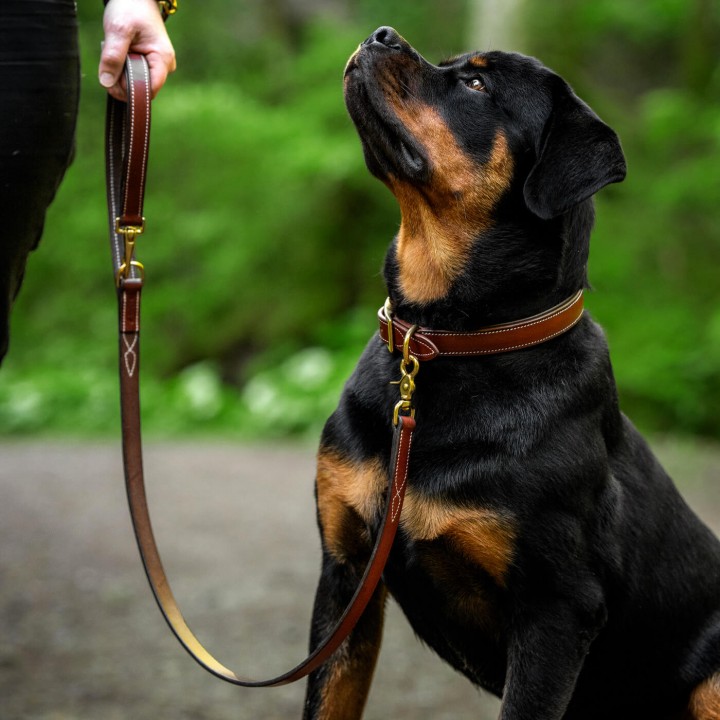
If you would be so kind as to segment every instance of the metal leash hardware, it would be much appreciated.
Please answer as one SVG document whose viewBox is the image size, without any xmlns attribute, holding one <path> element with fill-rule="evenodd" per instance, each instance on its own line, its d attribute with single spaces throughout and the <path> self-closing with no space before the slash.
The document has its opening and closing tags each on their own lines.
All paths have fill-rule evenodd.
<svg viewBox="0 0 720 720">
<path fill-rule="evenodd" d="M 333 629 L 308 657 L 289 671 L 270 679 L 257 681 L 245 679 L 223 665 L 206 650 L 189 628 L 176 602 L 164 570 L 152 529 L 145 490 L 142 453 L 139 387 L 140 298 L 144 280 L 144 268 L 134 257 L 136 240 L 144 229 L 143 204 L 149 142 L 151 95 L 148 63 L 143 55 L 129 54 L 126 66 L 128 105 L 109 97 L 106 130 L 106 162 L 109 231 L 119 307 L 119 360 L 123 456 L 126 489 L 131 517 L 139 551 L 148 580 L 160 610 L 178 640 L 196 662 L 222 680 L 245 687 L 268 687 L 288 684 L 304 677 L 328 660 L 354 628 L 378 586 L 398 528 L 407 481 L 413 432 L 415 427 L 411 405 L 397 408 L 384 513 L 373 550 L 361 580 L 352 598 Z M 417 369 L 409 355 L 404 359 L 409 390 L 400 390 L 409 394 L 406 402 L 410 402 Z"/>
<path fill-rule="evenodd" d="M 387 347 L 390 353 L 394 354 L 394 340 L 393 317 L 393 311 L 390 297 L 387 297 L 384 306 L 384 310 L 388 326 L 388 334 Z"/>
<path fill-rule="evenodd" d="M 412 398 L 416 388 L 414 379 L 419 371 L 420 364 L 418 358 L 410 354 L 409 347 L 410 341 L 413 335 L 418 329 L 418 325 L 412 325 L 407 331 L 404 337 L 402 352 L 403 356 L 400 362 L 401 377 L 399 381 L 394 381 L 390 383 L 399 385 L 400 399 L 395 405 L 393 413 L 393 426 L 397 427 L 402 413 L 410 418 L 415 419 L 415 409 L 412 403 Z M 388 337 L 393 335 L 391 328 Z M 389 323 L 393 322 L 388 315 Z"/>
<path fill-rule="evenodd" d="M 115 218 L 115 232 L 122 236 L 124 249 L 122 262 L 116 272 L 116 283 L 118 287 L 122 286 L 123 282 L 131 276 L 133 267 L 138 270 L 141 278 L 144 279 L 144 265 L 135 259 L 135 245 L 137 237 L 144 233 L 145 225 L 145 217 L 142 218 L 142 224 L 138 225 L 133 224 L 125 225 L 121 224 L 121 217 Z"/>
</svg>

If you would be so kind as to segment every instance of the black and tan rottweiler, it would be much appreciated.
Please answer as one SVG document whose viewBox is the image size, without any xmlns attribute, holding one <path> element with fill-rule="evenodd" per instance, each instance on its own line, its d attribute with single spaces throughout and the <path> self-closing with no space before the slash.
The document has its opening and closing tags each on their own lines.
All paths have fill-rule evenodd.
<svg viewBox="0 0 720 720">
<path fill-rule="evenodd" d="M 720 720 L 720 543 L 686 505 L 638 432 L 621 413 L 603 331 L 586 315 L 570 331 L 538 346 L 480 358 L 441 358 L 423 364 L 417 378 L 417 423 L 402 521 L 381 585 L 356 629 L 330 662 L 310 676 L 304 717 L 341 720 L 361 717 L 380 644 L 387 592 L 397 600 L 419 638 L 472 682 L 502 697 L 501 720 Z M 524 318 L 559 304 L 585 286 L 594 192 L 625 177 L 625 162 L 616 134 L 555 74 L 532 58 L 501 52 L 471 53 L 432 66 L 391 28 L 379 28 L 352 56 L 345 71 L 345 103 L 358 130 L 368 168 L 396 195 L 403 220 L 385 261 L 385 277 L 396 316 L 423 327 L 463 331 Z M 398 358 L 376 337 L 370 341 L 323 433 L 317 475 L 317 502 L 324 558 L 312 623 L 312 646 L 325 635 L 346 605 L 361 576 L 379 524 L 388 472 L 393 406 L 397 399 Z"/>
</svg>

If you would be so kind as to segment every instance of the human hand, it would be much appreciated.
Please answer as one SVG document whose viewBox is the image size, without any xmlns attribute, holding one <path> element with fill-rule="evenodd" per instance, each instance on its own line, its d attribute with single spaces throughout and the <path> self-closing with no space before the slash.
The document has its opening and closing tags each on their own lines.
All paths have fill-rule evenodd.
<svg viewBox="0 0 720 720">
<path fill-rule="evenodd" d="M 105 37 L 102 47 L 98 73 L 100 82 L 115 99 L 126 101 L 127 97 L 123 70 L 126 57 L 129 51 L 145 54 L 150 68 L 152 97 L 154 97 L 166 81 L 168 74 L 176 69 L 175 52 L 164 25 L 158 4 L 155 0 L 109 0 L 106 6 L 103 21 Z"/>
</svg>

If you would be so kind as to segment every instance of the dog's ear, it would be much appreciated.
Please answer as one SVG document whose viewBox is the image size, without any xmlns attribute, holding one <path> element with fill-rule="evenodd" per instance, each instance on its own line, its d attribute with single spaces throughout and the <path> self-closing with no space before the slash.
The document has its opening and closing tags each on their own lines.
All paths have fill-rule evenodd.
<svg viewBox="0 0 720 720">
<path fill-rule="evenodd" d="M 615 132 L 608 126 L 564 83 L 557 90 L 552 112 L 536 145 L 536 162 L 525 181 L 524 194 L 526 205 L 534 214 L 543 219 L 556 217 L 592 195 L 608 184 L 623 180 L 626 174 L 626 164 L 619 140 Z"/>
</svg>

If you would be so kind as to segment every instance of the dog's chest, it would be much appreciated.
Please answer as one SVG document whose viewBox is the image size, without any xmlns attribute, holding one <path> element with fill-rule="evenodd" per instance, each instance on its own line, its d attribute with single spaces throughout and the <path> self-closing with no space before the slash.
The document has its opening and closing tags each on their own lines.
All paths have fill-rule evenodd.
<svg viewBox="0 0 720 720">
<path fill-rule="evenodd" d="M 497 519 L 486 517 L 468 520 L 465 528 L 454 527 L 433 537 L 412 536 L 412 514 L 398 536 L 384 575 L 385 584 L 404 612 L 417 635 L 450 664 L 474 682 L 496 693 L 501 693 L 504 682 L 506 662 L 506 593 L 504 577 L 509 537 L 496 527 Z"/>
<path fill-rule="evenodd" d="M 515 555 L 516 527 L 511 514 L 477 504 L 461 504 L 423 492 L 412 482 L 407 490 L 398 533 L 384 577 L 387 586 L 406 614 L 416 633 L 448 662 L 475 682 L 498 693 L 502 689 L 505 665 L 505 628 L 504 605 L 507 577 Z M 340 562 L 354 562 L 369 551 L 378 526 L 386 492 L 387 474 L 383 465 L 378 459 L 362 462 L 352 461 L 336 451 L 324 451 L 319 458 L 317 483 L 319 516 L 325 548 Z"/>
<path fill-rule="evenodd" d="M 497 587 L 504 589 L 509 569 L 514 560 L 517 531 L 517 525 L 511 513 L 479 503 L 460 502 L 426 492 L 412 478 L 408 484 L 401 516 L 398 543 L 404 545 L 413 559 L 433 557 L 426 562 L 429 576 L 433 577 L 432 568 L 438 565 L 437 556 L 456 558 Z M 369 537 L 377 528 L 384 503 L 387 484 L 387 471 L 378 458 L 354 462 L 336 450 L 324 450 L 319 454 L 317 480 L 317 496 L 319 516 L 324 540 L 329 551 L 341 560 L 354 550 L 348 546 L 369 543 Z M 438 570 L 442 577 L 446 570 Z"/>
</svg>

